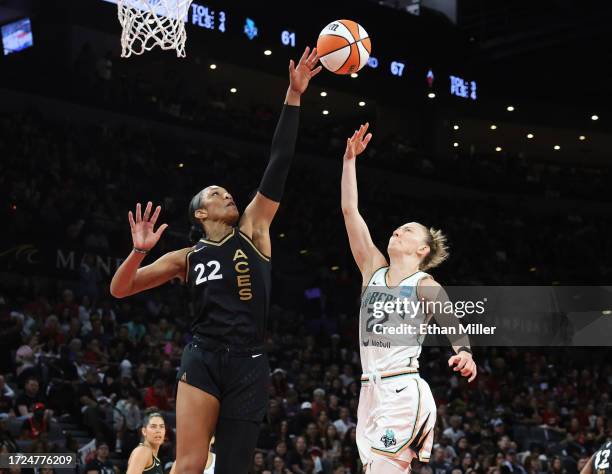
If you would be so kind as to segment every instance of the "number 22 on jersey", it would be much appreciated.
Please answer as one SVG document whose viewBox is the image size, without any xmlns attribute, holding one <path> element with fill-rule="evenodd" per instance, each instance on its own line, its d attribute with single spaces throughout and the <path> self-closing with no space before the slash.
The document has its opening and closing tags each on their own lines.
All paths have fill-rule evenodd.
<svg viewBox="0 0 612 474">
<path fill-rule="evenodd" d="M 234 254 L 235 270 L 237 274 L 236 279 L 239 290 L 239 298 L 244 301 L 252 299 L 251 282 L 250 270 L 247 256 L 242 250 L 238 249 Z M 198 273 L 195 283 L 196 286 L 208 281 L 224 279 L 220 271 L 221 265 L 219 261 L 215 260 L 211 260 L 206 263 L 199 263 L 194 267 L 194 271 Z M 206 273 L 207 266 L 209 270 L 207 276 Z"/>
<path fill-rule="evenodd" d="M 217 260 L 213 260 L 206 263 L 206 267 L 213 268 L 208 275 L 209 276 L 205 276 L 205 265 L 202 263 L 197 264 L 194 268 L 195 272 L 199 272 L 195 282 L 196 286 L 207 281 L 217 280 L 223 278 L 222 274 L 218 273 L 220 269 L 220 264 Z"/>
</svg>

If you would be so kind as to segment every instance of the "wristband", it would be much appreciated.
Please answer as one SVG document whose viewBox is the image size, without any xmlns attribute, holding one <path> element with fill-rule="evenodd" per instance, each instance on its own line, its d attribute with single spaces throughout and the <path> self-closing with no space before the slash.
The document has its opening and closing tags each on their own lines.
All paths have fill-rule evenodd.
<svg viewBox="0 0 612 474">
<path fill-rule="evenodd" d="M 459 354 L 461 352 L 466 352 L 470 354 L 473 354 L 470 348 L 466 347 L 467 346 L 463 346 L 458 349 L 457 354 Z"/>
<path fill-rule="evenodd" d="M 145 255 L 149 253 L 149 250 L 140 249 L 135 247 L 133 249 L 134 252 L 142 254 L 146 254 Z"/>
</svg>

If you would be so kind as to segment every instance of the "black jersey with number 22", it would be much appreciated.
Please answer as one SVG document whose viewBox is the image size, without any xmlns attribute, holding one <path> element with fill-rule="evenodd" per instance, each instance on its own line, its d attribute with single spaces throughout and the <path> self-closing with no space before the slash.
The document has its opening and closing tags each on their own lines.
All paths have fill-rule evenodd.
<svg viewBox="0 0 612 474">
<path fill-rule="evenodd" d="M 234 227 L 229 234 L 219 241 L 201 239 L 187 256 L 186 281 L 192 292 L 195 314 L 191 329 L 193 334 L 214 339 L 219 343 L 231 346 L 242 347 L 254 346 L 263 344 L 269 306 L 271 281 L 271 261 L 257 249 L 249 237 Z"/>
</svg>

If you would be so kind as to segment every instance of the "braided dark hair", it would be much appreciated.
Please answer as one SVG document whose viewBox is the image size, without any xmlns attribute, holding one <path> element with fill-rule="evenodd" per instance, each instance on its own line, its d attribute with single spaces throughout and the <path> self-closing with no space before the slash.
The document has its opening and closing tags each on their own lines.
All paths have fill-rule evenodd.
<svg viewBox="0 0 612 474">
<path fill-rule="evenodd" d="M 196 219 L 195 214 L 196 210 L 200 209 L 201 205 L 201 200 L 202 190 L 192 197 L 189 205 L 188 216 L 189 221 L 191 224 L 189 235 L 189 239 L 192 244 L 196 243 L 204 236 L 204 232 L 201 223 Z"/>
</svg>

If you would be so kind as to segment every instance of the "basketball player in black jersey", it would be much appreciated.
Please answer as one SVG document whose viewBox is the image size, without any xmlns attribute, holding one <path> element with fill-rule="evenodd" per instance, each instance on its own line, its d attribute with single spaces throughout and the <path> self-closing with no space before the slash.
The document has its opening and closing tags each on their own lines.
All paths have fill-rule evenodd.
<svg viewBox="0 0 612 474">
<path fill-rule="evenodd" d="M 612 474 L 612 441 L 609 440 L 601 446 L 599 450 L 596 451 L 585 465 L 579 474 Z"/>
<path fill-rule="evenodd" d="M 279 206 L 294 151 L 297 134 L 300 99 L 311 79 L 321 70 L 315 50 L 306 49 L 297 66 L 291 60 L 289 66 L 290 83 L 285 102 L 272 142 L 270 160 L 255 196 L 240 216 L 231 194 L 221 186 L 209 186 L 194 196 L 189 207 L 189 219 L 203 229 L 205 237 L 194 246 L 165 254 L 152 264 L 139 268 L 146 255 L 157 242 L 168 225 L 164 224 L 153 230 L 160 213 L 159 205 L 153 213 L 150 201 L 142 215 L 140 203 L 136 207 L 136 215 L 129 214 L 134 249 L 116 272 L 111 283 L 111 293 L 116 297 L 126 297 L 157 286 L 177 277 L 184 280 L 193 291 L 196 316 L 192 325 L 194 339 L 184 350 L 179 375 L 176 406 L 177 424 L 177 474 L 201 474 L 206 463 L 207 449 L 211 436 L 215 434 L 217 451 L 215 470 L 216 474 L 245 474 L 248 470 L 266 407 L 269 370 L 267 357 L 262 348 L 270 295 L 270 263 L 271 247 L 269 228 Z"/>
<path fill-rule="evenodd" d="M 154 409 L 148 409 L 143 418 L 141 430 L 143 441 L 132 452 L 128 460 L 127 474 L 164 474 L 162 463 L 157 456 L 159 449 L 165 438 L 165 424 L 164 419 L 160 413 Z"/>
</svg>

